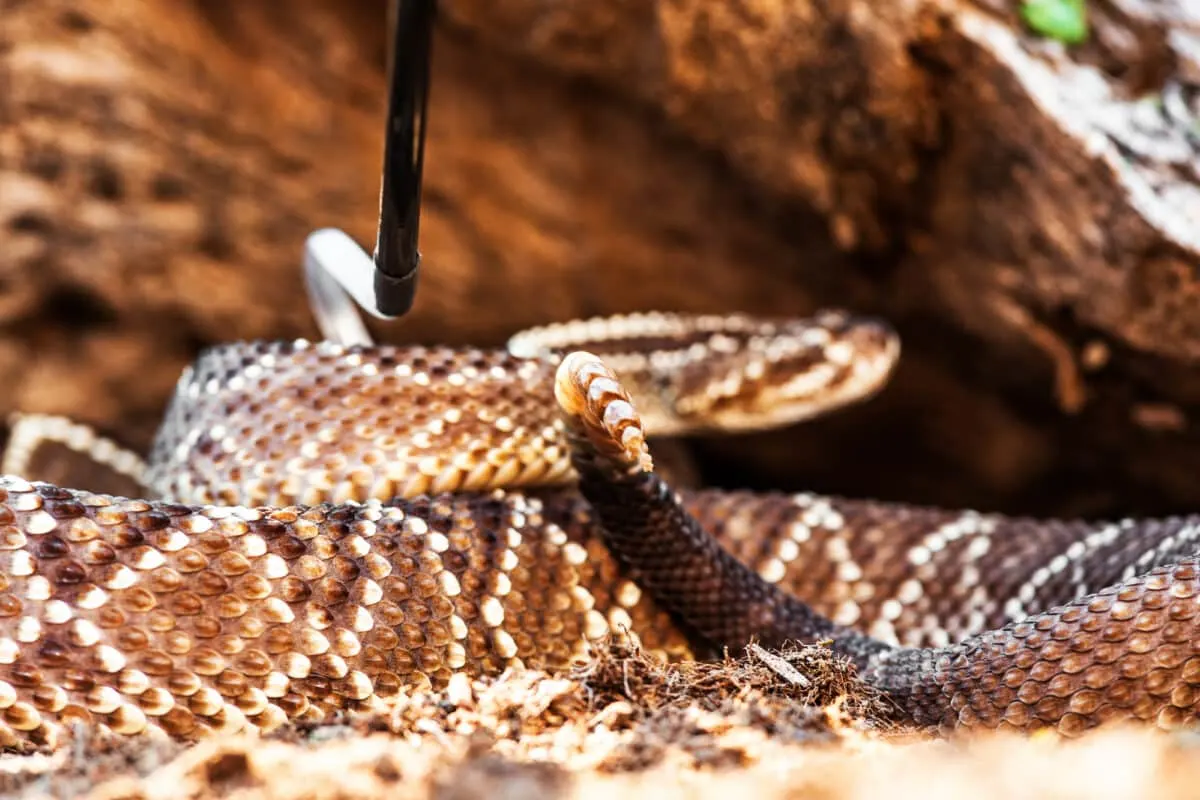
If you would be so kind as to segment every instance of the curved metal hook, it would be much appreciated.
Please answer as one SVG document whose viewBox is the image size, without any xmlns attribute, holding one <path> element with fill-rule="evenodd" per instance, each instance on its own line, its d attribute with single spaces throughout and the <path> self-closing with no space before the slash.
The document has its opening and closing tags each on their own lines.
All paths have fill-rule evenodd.
<svg viewBox="0 0 1200 800">
<path fill-rule="evenodd" d="M 304 260 L 306 283 L 312 310 L 324 338 L 346 344 L 369 344 L 372 340 L 354 304 L 379 319 L 393 319 L 407 313 L 414 303 L 420 261 L 418 238 L 432 34 L 437 0 L 393 0 L 390 15 L 394 33 L 389 62 L 389 93 L 378 228 L 374 257 L 370 256 L 345 233 L 335 229 L 321 229 L 307 237 Z"/>
</svg>

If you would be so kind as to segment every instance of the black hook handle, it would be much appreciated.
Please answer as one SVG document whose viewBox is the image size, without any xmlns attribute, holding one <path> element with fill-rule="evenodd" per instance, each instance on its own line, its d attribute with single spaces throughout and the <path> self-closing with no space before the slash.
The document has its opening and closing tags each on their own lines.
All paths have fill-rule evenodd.
<svg viewBox="0 0 1200 800">
<path fill-rule="evenodd" d="M 389 89 L 379 221 L 375 251 L 372 258 L 343 231 L 331 228 L 316 230 L 306 240 L 304 262 L 306 286 L 315 320 L 325 338 L 347 345 L 368 345 L 373 341 L 358 312 L 359 308 L 380 319 L 394 319 L 407 313 L 414 303 L 420 260 L 418 236 L 432 32 L 437 0 L 394 0 L 390 7 L 393 38 L 389 59 Z"/>
<path fill-rule="evenodd" d="M 385 138 L 379 226 L 374 257 L 376 270 L 374 283 L 378 314 L 395 318 L 406 313 L 414 302 L 420 262 L 418 239 L 431 51 L 432 30 L 436 14 L 436 0 L 396 0 L 392 13 L 393 36 L 389 70 L 389 97 Z"/>
</svg>

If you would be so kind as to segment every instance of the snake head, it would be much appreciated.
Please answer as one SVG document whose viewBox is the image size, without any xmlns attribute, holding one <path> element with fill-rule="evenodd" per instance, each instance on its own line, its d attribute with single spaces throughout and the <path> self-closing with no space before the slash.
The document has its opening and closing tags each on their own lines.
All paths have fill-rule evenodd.
<svg viewBox="0 0 1200 800">
<path fill-rule="evenodd" d="M 882 388 L 892 373 L 899 356 L 900 341 L 893 329 L 882 321 L 827 310 L 810 318 L 772 321 L 743 318 L 697 342 L 687 358 L 660 371 L 655 380 L 662 388 L 682 429 L 732 432 L 768 429 L 795 423 L 869 398 Z"/>
<path fill-rule="evenodd" d="M 509 349 L 519 356 L 562 355 L 576 348 L 601 356 L 635 398 L 648 434 L 658 436 L 702 432 L 731 432 L 769 429 L 797 422 L 869 398 L 886 383 L 899 357 L 899 338 L 891 327 L 879 320 L 826 310 L 808 318 L 771 319 L 746 315 L 701 315 L 649 313 L 577 321 L 533 329 L 510 340 Z"/>
</svg>

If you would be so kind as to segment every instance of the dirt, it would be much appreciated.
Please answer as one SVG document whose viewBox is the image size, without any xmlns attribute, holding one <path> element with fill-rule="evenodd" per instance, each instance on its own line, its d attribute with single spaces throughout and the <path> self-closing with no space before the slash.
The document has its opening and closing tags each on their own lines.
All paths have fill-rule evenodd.
<svg viewBox="0 0 1200 800">
<path fill-rule="evenodd" d="M 85 734 L 55 753 L 0 758 L 0 793 L 13 798 L 83 797 L 110 800 L 233 798 L 604 798 L 725 798 L 732 794 L 762 798 L 891 797 L 1154 798 L 1191 797 L 1200 774 L 1200 742 L 1192 735 L 1113 728 L 1068 741 L 1053 735 L 953 735 L 944 739 L 895 724 L 888 702 L 857 679 L 851 666 L 816 645 L 776 655 L 754 649 L 719 663 L 664 664 L 615 645 L 566 676 L 517 669 L 493 679 L 457 679 L 442 691 L 412 693 L 374 714 L 286 731 L 263 738 L 241 735 L 210 739 L 191 746 L 148 737 L 117 739 Z"/>
</svg>

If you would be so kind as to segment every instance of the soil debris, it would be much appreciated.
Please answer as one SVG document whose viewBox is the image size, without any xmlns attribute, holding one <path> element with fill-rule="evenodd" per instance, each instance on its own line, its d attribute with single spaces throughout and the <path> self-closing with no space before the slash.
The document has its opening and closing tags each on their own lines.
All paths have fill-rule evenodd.
<svg viewBox="0 0 1200 800">
<path fill-rule="evenodd" d="M 413 691 L 372 713 L 260 737 L 244 735 L 213 738 L 190 747 L 149 736 L 127 739 L 85 734 L 53 754 L 0 757 L 0 795 L 25 800 L 77 797 L 93 800 L 306 800 L 313 798 L 411 798 L 512 800 L 634 798 L 817 797 L 949 798 L 954 797 L 1187 797 L 1200 774 L 1197 737 L 1118 729 L 1067 742 L 1052 736 L 963 736 L 941 741 L 894 724 L 888 701 L 856 678 L 854 667 L 819 644 L 772 652 L 751 645 L 743 654 L 708 662 L 667 663 L 624 643 L 609 643 L 589 662 L 561 675 L 517 668 L 492 679 L 456 678 L 438 691 Z"/>
</svg>

